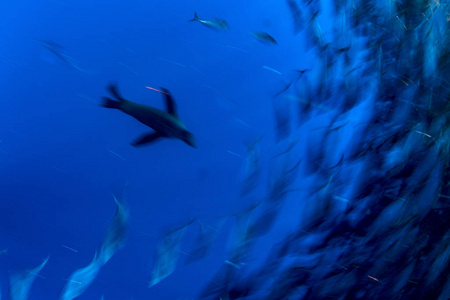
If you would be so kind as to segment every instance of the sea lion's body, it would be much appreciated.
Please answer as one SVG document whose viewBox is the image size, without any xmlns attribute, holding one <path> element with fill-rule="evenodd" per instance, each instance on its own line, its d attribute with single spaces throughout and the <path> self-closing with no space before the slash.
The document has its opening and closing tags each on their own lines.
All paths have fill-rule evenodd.
<svg viewBox="0 0 450 300">
<path fill-rule="evenodd" d="M 183 141 L 189 145 L 195 148 L 195 143 L 193 135 L 188 131 L 183 123 L 176 113 L 175 103 L 168 90 L 162 89 L 163 94 L 165 94 L 167 112 L 151 106 L 141 104 L 125 99 L 119 94 L 116 86 L 112 85 L 108 89 L 118 101 L 108 98 L 104 98 L 103 107 L 118 109 L 131 116 L 142 123 L 153 129 L 156 132 L 146 134 L 141 137 L 132 143 L 133 146 L 138 146 L 152 142 L 161 137 L 172 138 L 177 138 Z"/>
<path fill-rule="evenodd" d="M 121 110 L 125 113 L 133 117 L 137 120 L 153 129 L 159 133 L 163 136 L 170 137 L 178 137 L 180 132 L 186 130 L 185 126 L 178 116 L 172 115 L 166 112 L 151 106 L 140 104 L 127 100 L 125 100 L 121 105 Z"/>
</svg>

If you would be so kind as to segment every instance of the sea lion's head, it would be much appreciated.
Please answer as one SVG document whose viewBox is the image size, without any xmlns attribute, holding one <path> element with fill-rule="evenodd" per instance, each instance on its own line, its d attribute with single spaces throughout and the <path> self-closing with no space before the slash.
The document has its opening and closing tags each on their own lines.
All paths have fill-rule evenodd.
<svg viewBox="0 0 450 300">
<path fill-rule="evenodd" d="M 196 148 L 196 143 L 194 135 L 188 131 L 184 131 L 181 137 L 179 138 L 182 140 L 187 144 L 192 147 Z"/>
</svg>

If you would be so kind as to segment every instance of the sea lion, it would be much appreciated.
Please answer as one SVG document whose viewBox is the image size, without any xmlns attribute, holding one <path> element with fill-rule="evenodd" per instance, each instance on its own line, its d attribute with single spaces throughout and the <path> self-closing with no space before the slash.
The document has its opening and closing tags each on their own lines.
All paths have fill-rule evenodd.
<svg viewBox="0 0 450 300">
<path fill-rule="evenodd" d="M 196 147 L 195 139 L 193 134 L 187 130 L 184 124 L 178 116 L 176 110 L 176 105 L 173 98 L 168 90 L 164 88 L 160 88 L 165 98 L 166 111 L 161 110 L 151 106 L 140 104 L 124 99 L 120 94 L 116 85 L 112 84 L 108 86 L 109 92 L 113 95 L 116 100 L 106 97 L 103 98 L 102 106 L 108 108 L 113 108 L 118 109 L 138 120 L 140 122 L 151 128 L 156 132 L 144 134 L 130 144 L 136 147 L 151 143 L 162 137 L 169 138 L 177 138 L 183 141 L 191 147 Z"/>
</svg>

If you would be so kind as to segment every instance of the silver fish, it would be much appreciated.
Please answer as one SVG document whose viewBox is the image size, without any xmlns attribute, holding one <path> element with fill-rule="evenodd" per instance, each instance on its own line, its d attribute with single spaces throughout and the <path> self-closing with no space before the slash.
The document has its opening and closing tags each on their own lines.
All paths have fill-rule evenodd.
<svg viewBox="0 0 450 300">
<path fill-rule="evenodd" d="M 255 31 L 250 33 L 254 36 L 254 38 L 262 43 L 266 44 L 277 45 L 278 43 L 275 38 L 274 38 L 269 34 L 267 32 L 259 31 Z"/>
<path fill-rule="evenodd" d="M 103 265 L 103 261 L 96 254 L 92 262 L 87 266 L 83 268 L 76 270 L 71 276 L 68 281 L 65 287 L 62 295 L 60 300 L 70 300 L 74 299 L 83 293 L 87 289 L 97 276 L 99 271 Z"/>
<path fill-rule="evenodd" d="M 149 288 L 155 285 L 167 277 L 172 274 L 175 269 L 179 257 L 180 251 L 179 251 L 182 239 L 188 227 L 192 222 L 192 221 L 187 224 L 183 226 L 164 235 L 158 246 L 157 255 L 156 265 L 153 270 L 151 278 L 149 284 Z"/>
<path fill-rule="evenodd" d="M 116 211 L 114 216 L 109 225 L 106 236 L 100 248 L 100 252 L 99 257 L 103 262 L 104 264 L 119 250 L 123 247 L 127 231 L 128 225 L 128 218 L 129 216 L 127 208 L 114 197 L 115 202 L 116 206 Z"/>
<path fill-rule="evenodd" d="M 125 238 L 128 225 L 128 212 L 125 206 L 114 197 L 116 205 L 116 211 L 114 216 L 110 223 L 104 240 L 100 247 L 100 251 L 99 255 L 96 254 L 93 260 L 89 265 L 74 272 L 69 279 L 64 289 L 61 300 L 71 300 L 82 294 L 96 278 L 100 270 L 116 252 L 122 248 L 124 243 Z"/>
<path fill-rule="evenodd" d="M 194 18 L 187 21 L 191 22 L 193 21 L 197 21 L 199 22 L 205 26 L 214 30 L 222 31 L 226 31 L 230 28 L 228 23 L 226 20 L 218 18 L 216 18 L 209 20 L 200 19 L 197 14 L 197 12 L 194 13 Z"/>
<path fill-rule="evenodd" d="M 57 57 L 67 64 L 71 67 L 79 71 L 84 72 L 78 65 L 78 62 L 73 58 L 63 53 L 62 47 L 55 43 L 50 41 L 45 41 L 37 39 L 37 40 L 41 45 L 47 49 Z"/>
<path fill-rule="evenodd" d="M 10 299 L 13 300 L 26 300 L 28 297 L 29 291 L 35 279 L 38 274 L 44 267 L 50 258 L 48 256 L 40 265 L 33 269 L 25 271 L 21 273 L 11 276 L 11 289 L 10 294 L 11 292 Z"/>
</svg>

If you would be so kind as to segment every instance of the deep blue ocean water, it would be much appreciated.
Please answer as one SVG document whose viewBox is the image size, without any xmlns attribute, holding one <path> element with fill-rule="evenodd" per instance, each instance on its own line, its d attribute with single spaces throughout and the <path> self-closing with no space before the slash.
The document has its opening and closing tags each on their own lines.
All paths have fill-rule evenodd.
<svg viewBox="0 0 450 300">
<path fill-rule="evenodd" d="M 226 281 L 231 285 L 245 280 L 253 270 L 271 266 L 310 265 L 317 247 L 301 260 L 292 248 L 282 263 L 270 257 L 272 246 L 289 239 L 316 215 L 325 216 L 320 226 L 336 227 L 338 223 L 326 224 L 331 218 L 341 219 L 351 210 L 351 220 L 358 220 L 371 212 L 368 195 L 361 196 L 366 175 L 376 169 L 388 177 L 404 158 L 401 153 L 411 153 L 426 134 L 432 135 L 443 155 L 422 163 L 428 187 L 416 193 L 403 189 L 409 180 L 421 181 L 421 170 L 378 184 L 370 199 L 378 199 L 396 190 L 419 198 L 413 208 L 395 201 L 401 197 L 392 196 L 392 206 L 372 208 L 388 222 L 407 211 L 414 220 L 422 220 L 429 211 L 449 205 L 421 199 L 435 199 L 445 186 L 448 151 L 446 126 L 426 125 L 404 105 L 391 111 L 398 123 L 373 118 L 377 101 L 377 68 L 367 73 L 347 73 L 341 60 L 324 75 L 322 67 L 340 55 L 338 50 L 324 58 L 322 49 L 309 39 L 311 31 L 294 32 L 292 14 L 286 1 L 275 0 L 257 1 L 122 1 L 23 0 L 3 2 L 0 6 L 0 84 L 2 106 L 0 113 L 0 251 L 0 296 L 4 299 L 60 299 L 72 273 L 91 264 L 105 238 L 116 208 L 114 197 L 126 205 L 129 223 L 120 249 L 101 267 L 90 285 L 77 299 L 198 299 L 219 270 L 225 266 L 236 269 L 238 274 Z M 131 147 L 130 142 L 151 129 L 119 111 L 101 107 L 102 97 L 110 95 L 105 87 L 114 82 L 126 99 L 164 109 L 163 95 L 146 87 L 169 89 L 175 100 L 179 116 L 196 138 L 197 149 L 175 139 L 163 139 L 144 147 Z M 341 20 L 346 15 L 335 10 L 332 1 L 296 2 L 304 14 L 305 28 L 314 23 L 312 4 L 318 8 L 319 29 L 326 34 L 333 50 L 351 45 L 350 55 L 354 66 L 361 65 L 389 49 L 372 54 L 364 36 Z M 282 192 L 282 202 L 268 208 L 267 233 L 256 235 L 252 246 L 238 262 L 230 260 L 242 236 L 242 223 L 252 224 L 259 214 L 246 215 L 250 206 L 279 197 Z M 186 225 L 180 245 L 173 251 L 179 255 L 174 272 L 149 288 L 163 236 Z M 378 130 L 384 121 L 390 129 L 401 123 L 412 133 L 388 149 L 372 147 L 373 156 L 365 159 L 356 149 L 367 135 L 388 140 Z M 301 291 L 285 297 L 268 295 L 278 286 L 274 276 L 284 272 L 272 270 L 251 285 L 249 299 L 300 299 L 308 296 Z M 299 113 L 298 104 L 309 93 L 302 83 L 308 79 L 311 91 L 323 86 L 333 91 L 326 101 L 312 103 L 312 113 Z M 195 262 L 189 263 L 199 233 L 209 228 L 215 232 L 210 251 Z M 434 39 L 444 41 L 437 49 L 446 49 L 445 18 L 448 6 L 443 0 L 435 18 Z M 213 30 L 197 22 L 188 22 L 196 11 L 201 19 L 223 18 L 231 25 L 228 31 Z M 13 290 L 15 274 L 27 274 L 34 279 L 27 297 L 20 298 Z M 327 254 L 331 267 L 349 244 L 346 234 L 342 234 L 342 244 L 328 243 Z M 348 109 L 336 109 L 333 105 L 352 91 L 355 81 L 360 88 L 357 102 Z M 375 231 L 392 232 L 377 218 L 361 236 L 371 239 Z M 278 41 L 276 46 L 254 39 L 253 31 L 268 32 Z M 445 243 L 433 255 L 447 266 L 449 246 Z M 448 295 L 447 275 L 443 270 L 439 295 Z M 415 90 L 404 90 L 398 98 L 414 101 Z M 430 62 L 417 68 L 437 73 L 437 63 Z M 312 237 L 298 242 L 298 250 L 315 243 Z M 47 258 L 49 262 L 37 273 L 29 272 Z M 258 173 L 251 184 L 244 180 L 256 168 Z M 358 197 L 363 199 L 359 208 L 347 208 Z M 281 118 L 286 120 L 289 130 L 278 127 Z M 429 57 L 438 57 L 430 41 Z M 332 208 L 325 203 L 324 196 L 334 200 Z M 236 294 L 229 293 L 221 299 L 237 299 Z M 402 29 L 401 23 L 392 23 L 393 31 Z M 279 178 L 285 188 L 273 188 Z M 378 64 L 389 69 L 390 63 L 380 60 Z M 407 278 L 409 262 L 400 278 Z M 250 194 L 242 195 L 242 188 L 251 188 Z M 376 268 L 364 275 L 376 277 Z M 294 70 L 306 70 L 303 78 Z M 404 85 L 397 80 L 391 89 Z M 305 286 L 320 284 L 311 279 Z M 395 76 L 412 85 L 401 74 Z M 405 234 L 411 227 L 397 229 Z M 430 18 L 433 7 L 424 13 Z M 45 46 L 50 47 L 66 59 L 60 57 Z M 257 163 L 253 164 L 252 155 L 257 155 Z M 220 294 L 208 296 L 219 300 Z M 320 266 L 313 264 L 318 275 Z M 375 159 L 384 156 L 382 164 Z M 269 222 L 273 210 L 274 223 Z M 389 242 L 375 240 L 378 245 Z M 316 91 L 316 98 L 325 97 Z M 349 281 L 340 286 L 356 284 Z"/>
</svg>

